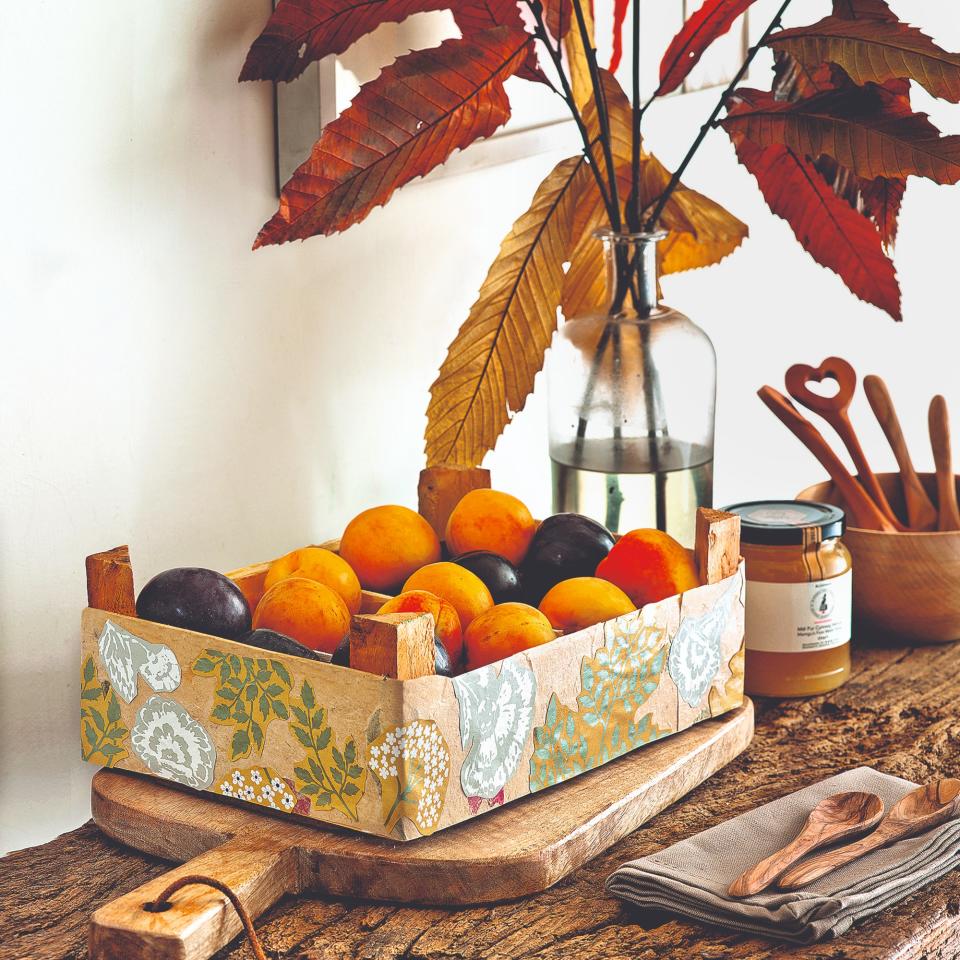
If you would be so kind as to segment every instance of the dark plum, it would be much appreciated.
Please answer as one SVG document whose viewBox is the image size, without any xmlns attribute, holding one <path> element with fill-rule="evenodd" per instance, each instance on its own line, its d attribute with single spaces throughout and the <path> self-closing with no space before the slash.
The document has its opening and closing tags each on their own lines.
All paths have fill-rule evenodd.
<svg viewBox="0 0 960 960">
<path fill-rule="evenodd" d="M 489 588 L 495 604 L 522 600 L 522 593 L 520 576 L 516 567 L 501 555 L 488 551 L 469 551 L 454 558 L 453 562 L 475 574 Z"/>
<path fill-rule="evenodd" d="M 435 650 L 435 673 L 440 676 L 453 677 L 453 672 L 448 652 L 440 639 L 436 636 L 434 640 Z M 350 667 L 349 658 L 350 651 L 349 644 L 349 636 L 346 636 L 341 642 L 333 653 L 331 661 L 335 665 Z"/>
<path fill-rule="evenodd" d="M 604 559 L 614 545 L 614 538 L 605 527 L 588 517 L 572 513 L 560 513 L 545 519 L 540 525 L 533 539 L 520 571 L 527 602 L 537 606 L 548 590 L 556 584 L 569 578 L 594 575 L 598 564 Z"/>
<path fill-rule="evenodd" d="M 287 635 L 265 628 L 258 628 L 240 638 L 240 642 L 266 651 L 297 656 L 314 660 L 324 660 L 317 652 L 305 646 Z"/>
<path fill-rule="evenodd" d="M 136 601 L 136 611 L 139 618 L 233 640 L 239 639 L 251 629 L 251 613 L 247 602 L 239 587 L 226 577 L 215 571 L 203 568 L 185 567 L 171 569 L 156 575 L 143 587 Z"/>
</svg>

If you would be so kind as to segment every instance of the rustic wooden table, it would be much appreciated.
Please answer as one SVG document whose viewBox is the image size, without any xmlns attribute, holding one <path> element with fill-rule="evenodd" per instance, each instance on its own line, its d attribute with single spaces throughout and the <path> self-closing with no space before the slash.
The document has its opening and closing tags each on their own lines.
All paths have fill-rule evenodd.
<svg viewBox="0 0 960 960">
<path fill-rule="evenodd" d="M 825 697 L 801 701 L 758 701 L 757 735 L 750 749 L 737 761 L 583 869 L 540 896 L 488 908 L 452 910 L 404 908 L 352 901 L 282 900 L 259 924 L 268 956 L 282 960 L 476 958 L 626 958 L 694 960 L 793 958 L 829 960 L 952 960 L 960 955 L 960 871 L 921 891 L 881 917 L 863 923 L 838 941 L 809 947 L 790 947 L 630 909 L 603 893 L 603 879 L 619 862 L 652 852 L 747 809 L 844 769 L 864 764 L 920 782 L 939 776 L 960 776 L 960 646 L 863 650 L 856 655 L 854 676 L 843 688 Z M 96 907 L 167 869 L 163 863 L 118 847 L 88 824 L 45 845 L 9 855 L 0 867 L 0 959 L 84 958 L 87 918 Z M 250 948 L 239 940 L 218 955 L 219 960 L 250 960 Z"/>
</svg>

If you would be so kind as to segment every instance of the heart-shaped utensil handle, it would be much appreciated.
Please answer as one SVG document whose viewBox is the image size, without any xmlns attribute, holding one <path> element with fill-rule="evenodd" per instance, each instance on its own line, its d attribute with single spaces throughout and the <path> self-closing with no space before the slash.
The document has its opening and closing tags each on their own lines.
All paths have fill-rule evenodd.
<svg viewBox="0 0 960 960">
<path fill-rule="evenodd" d="M 816 369 L 806 364 L 796 364 L 788 369 L 785 380 L 788 393 L 796 401 L 808 409 L 817 413 L 833 427 L 845 445 L 856 467 L 859 480 L 882 514 L 898 530 L 906 530 L 889 503 L 867 459 L 848 414 L 848 409 L 856 391 L 857 375 L 851 364 L 840 357 L 829 357 Z M 809 382 L 821 382 L 826 379 L 834 379 L 839 387 L 835 396 L 826 397 L 813 392 L 809 386 Z"/>
</svg>

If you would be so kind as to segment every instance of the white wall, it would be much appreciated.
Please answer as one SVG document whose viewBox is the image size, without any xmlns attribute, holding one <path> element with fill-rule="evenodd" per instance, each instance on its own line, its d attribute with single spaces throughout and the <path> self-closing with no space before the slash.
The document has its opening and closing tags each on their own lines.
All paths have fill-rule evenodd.
<svg viewBox="0 0 960 960">
<path fill-rule="evenodd" d="M 78 761 L 77 649 L 85 554 L 129 541 L 139 584 L 165 567 L 190 563 L 225 569 L 337 533 L 352 513 L 375 502 L 414 502 L 428 386 L 507 228 L 557 157 L 544 156 L 462 177 L 442 178 L 408 188 L 347 235 L 250 253 L 252 237 L 274 208 L 270 93 L 266 86 L 234 83 L 245 50 L 267 14 L 268 0 L 171 0 L 147 5 L 103 0 L 93 6 L 53 1 L 20 5 L 0 34 L 0 63 L 6 134 L 0 169 L 4 189 L 0 300 L 3 327 L 0 408 L 0 851 L 45 840 L 87 818 L 90 770 Z M 904 211 L 897 258 L 905 294 L 903 326 L 861 304 L 799 251 L 786 226 L 765 213 L 751 179 L 735 166 L 728 143 L 713 136 L 687 178 L 752 224 L 753 239 L 722 267 L 664 281 L 666 299 L 705 326 L 718 347 L 721 370 L 716 499 L 790 495 L 823 473 L 752 395 L 761 382 L 779 382 L 788 364 L 838 353 L 887 378 L 901 408 L 918 461 L 928 467 L 924 409 L 930 392 L 944 391 L 960 417 L 956 363 L 958 190 L 913 183 Z M 549 510 L 543 399 L 538 393 L 489 459 L 498 485 L 519 493 L 540 514 Z M 666 162 L 675 162 L 708 103 L 688 97 L 651 116 L 648 141 Z M 897 3 L 953 49 L 960 49 L 960 16 L 934 0 Z M 892 462 L 862 401 L 853 411 L 878 468 Z M 952 108 L 938 110 L 941 123 L 960 131 L 960 115 Z"/>
</svg>

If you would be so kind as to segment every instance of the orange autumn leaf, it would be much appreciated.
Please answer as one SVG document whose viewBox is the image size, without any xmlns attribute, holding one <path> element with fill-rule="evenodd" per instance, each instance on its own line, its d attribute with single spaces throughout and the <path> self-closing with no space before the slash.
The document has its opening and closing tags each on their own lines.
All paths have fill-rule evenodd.
<svg viewBox="0 0 960 960">
<path fill-rule="evenodd" d="M 881 237 L 875 225 L 856 211 L 827 184 L 812 163 L 786 146 L 778 144 L 761 147 L 746 138 L 736 142 L 737 153 L 741 163 L 754 175 L 771 211 L 786 220 L 801 244 L 817 262 L 838 274 L 850 290 L 863 300 L 881 308 L 897 320 L 901 320 L 900 291 L 893 265 L 882 249 Z"/>
<path fill-rule="evenodd" d="M 953 184 L 960 180 L 960 135 L 942 136 L 925 114 L 911 112 L 909 101 L 884 87 L 872 84 L 868 87 L 833 90 L 794 102 L 779 102 L 771 94 L 756 90 L 737 90 L 739 102 L 720 123 L 736 141 L 745 138 L 762 147 L 778 145 L 787 146 L 800 157 L 817 157 L 824 153 L 863 178 L 921 176 L 940 184 Z"/>
<path fill-rule="evenodd" d="M 767 42 L 774 50 L 788 53 L 808 69 L 815 69 L 823 63 L 839 64 L 856 84 L 879 83 L 899 79 L 912 79 L 924 87 L 932 95 L 955 103 L 960 102 L 960 55 L 943 50 L 918 29 L 894 19 L 885 20 L 860 18 L 854 19 L 830 16 L 811 25 L 780 31 Z"/>
<path fill-rule="evenodd" d="M 472 40 L 449 39 L 436 48 L 404 55 L 361 89 L 348 110 L 325 126 L 307 161 L 300 166 L 282 190 L 279 210 L 259 233 L 254 248 L 341 231 L 364 219 L 374 207 L 385 203 L 397 188 L 439 166 L 455 151 L 495 132 L 510 116 L 510 105 L 502 83 L 525 64 L 533 41 L 526 32 L 503 27 L 478 33 Z"/>
</svg>

